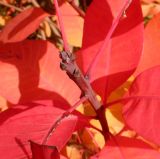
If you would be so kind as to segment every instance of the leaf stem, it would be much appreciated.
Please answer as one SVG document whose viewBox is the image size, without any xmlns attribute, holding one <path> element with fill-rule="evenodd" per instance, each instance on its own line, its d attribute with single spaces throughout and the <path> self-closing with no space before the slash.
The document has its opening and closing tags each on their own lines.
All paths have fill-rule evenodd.
<svg viewBox="0 0 160 159">
<path fill-rule="evenodd" d="M 121 17 L 126 10 L 129 6 L 131 2 L 131 0 L 127 0 L 123 6 L 120 12 L 116 18 L 117 19 L 114 19 L 109 31 L 103 43 L 102 44 L 102 45 L 97 52 L 90 65 L 86 73 L 86 76 L 91 77 L 92 72 L 93 72 L 96 65 L 101 56 L 104 52 L 105 49 L 108 44 L 110 39 L 114 32 L 118 24 Z M 108 57 L 108 61 L 109 63 L 110 61 L 110 55 L 108 55 L 109 59 Z M 107 69 L 108 72 L 109 70 L 109 68 L 105 68 Z M 110 65 L 108 62 L 108 65 L 106 66 L 110 66 Z"/>
<path fill-rule="evenodd" d="M 69 109 L 59 116 L 57 119 L 49 129 L 47 133 L 42 141 L 42 144 L 46 144 L 51 136 L 54 132 L 58 126 L 62 121 L 64 119 L 70 115 L 80 104 L 87 100 L 87 97 L 85 96 L 83 97 L 78 101 Z"/>
<path fill-rule="evenodd" d="M 88 100 L 88 97 L 84 96 L 80 99 L 80 100 L 73 105 L 67 112 L 69 114 L 73 112 L 78 106 L 87 100 Z"/>
<path fill-rule="evenodd" d="M 59 26 L 60 24 L 60 29 L 62 34 L 62 38 L 64 43 L 64 49 L 65 51 L 69 51 L 69 47 L 66 36 L 64 27 L 63 23 L 62 18 L 59 7 L 57 0 L 54 0 L 54 6 L 55 4 L 56 13 L 58 18 Z"/>
<path fill-rule="evenodd" d="M 104 106 L 101 107 L 101 108 L 97 110 L 97 117 L 99 120 L 101 124 L 103 132 L 102 130 L 102 133 L 106 141 L 108 141 L 108 140 L 110 136 L 108 123 L 106 119 L 105 110 Z"/>
</svg>

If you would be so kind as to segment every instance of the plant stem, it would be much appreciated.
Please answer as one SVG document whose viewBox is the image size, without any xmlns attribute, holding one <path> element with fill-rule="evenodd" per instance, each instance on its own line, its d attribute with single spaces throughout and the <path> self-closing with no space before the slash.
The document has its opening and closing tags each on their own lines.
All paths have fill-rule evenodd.
<svg viewBox="0 0 160 159">
<path fill-rule="evenodd" d="M 61 114 L 50 128 L 44 138 L 42 142 L 42 144 L 46 144 L 49 139 L 58 126 L 62 121 L 64 119 L 70 115 L 80 104 L 87 100 L 87 97 L 83 96 L 85 97 L 83 97 L 77 102 L 68 110 L 66 111 L 62 114 Z"/>
<path fill-rule="evenodd" d="M 58 20 L 60 27 L 62 35 L 62 37 L 64 44 L 64 49 L 65 51 L 69 51 L 69 47 L 66 36 L 64 27 L 63 23 L 62 18 L 59 7 L 57 0 L 54 0 L 54 4 L 55 6 L 58 19 Z"/>
<path fill-rule="evenodd" d="M 85 96 L 83 96 L 80 100 L 73 105 L 67 112 L 68 114 L 73 112 L 78 106 L 87 100 L 89 99 Z"/>
<path fill-rule="evenodd" d="M 102 45 L 97 52 L 90 65 L 86 73 L 86 76 L 90 77 L 92 73 L 93 72 L 96 65 L 101 56 L 104 52 L 104 51 L 108 44 L 110 39 L 118 24 L 121 17 L 126 10 L 129 6 L 129 5 L 131 2 L 131 0 L 127 0 L 123 6 L 120 12 L 116 18 L 117 19 L 114 19 L 109 31 L 102 44 Z M 110 55 L 108 55 L 109 59 L 108 57 L 108 67 L 110 64 Z M 107 72 L 109 69 L 110 68 L 107 68 Z"/>
<path fill-rule="evenodd" d="M 86 79 L 80 70 L 75 61 L 75 59 L 74 54 L 68 53 L 70 52 L 62 51 L 60 54 L 60 59 L 61 57 L 62 61 L 60 65 L 62 70 L 65 70 L 70 78 L 76 83 L 81 90 L 83 94 L 83 95 L 87 96 L 89 101 L 93 106 L 95 110 L 97 110 L 101 107 L 102 103 L 97 100 L 96 95 L 92 88 L 91 87 L 90 83 L 89 83 L 88 79 Z"/>
<path fill-rule="evenodd" d="M 57 0 L 54 0 L 54 1 L 59 22 L 62 33 L 62 39 L 63 37 L 65 51 L 63 51 L 60 53 L 60 57 L 62 60 L 61 64 L 60 65 L 62 70 L 65 70 L 68 75 L 77 85 L 81 90 L 83 96 L 86 96 L 96 112 L 97 112 L 97 117 L 99 120 L 102 126 L 102 131 L 107 142 L 108 139 L 109 129 L 107 121 L 105 115 L 105 110 L 103 107 L 101 102 L 99 101 L 98 100 L 95 93 L 92 88 L 88 79 L 83 75 L 76 62 L 74 54 L 71 54 L 69 51 L 68 47 L 64 30 L 64 28 L 60 12 Z"/>
<path fill-rule="evenodd" d="M 84 96 L 88 97 L 89 102 L 90 102 L 94 109 L 97 113 L 97 117 L 99 120 L 101 124 L 102 128 L 102 132 L 106 140 L 107 141 L 109 137 L 109 129 L 107 121 L 105 115 L 105 108 L 103 107 L 101 102 L 97 99 L 96 95 L 91 86 L 88 79 L 86 79 L 80 70 L 75 61 L 75 58 L 73 54 L 64 51 L 60 53 L 60 57 L 62 60 L 61 65 L 60 65 L 62 70 L 65 70 L 68 75 L 77 85 L 81 90 Z"/>
<path fill-rule="evenodd" d="M 99 120 L 101 124 L 103 132 L 102 130 L 102 133 L 106 141 L 109 139 L 110 136 L 109 133 L 110 135 L 109 130 L 108 123 L 106 119 L 105 110 L 104 106 L 101 107 L 101 108 L 97 110 L 97 117 Z"/>
</svg>

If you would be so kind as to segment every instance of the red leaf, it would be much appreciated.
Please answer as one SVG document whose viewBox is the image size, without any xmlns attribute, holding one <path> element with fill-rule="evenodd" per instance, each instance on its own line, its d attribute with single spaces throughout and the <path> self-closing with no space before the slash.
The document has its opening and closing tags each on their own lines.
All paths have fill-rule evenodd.
<svg viewBox="0 0 160 159">
<path fill-rule="evenodd" d="M 28 9 L 19 14 L 8 23 L 4 28 L 0 34 L 0 42 L 6 43 L 9 42 L 16 42 L 21 41 L 25 39 L 39 27 L 39 25 L 48 14 L 43 11 L 42 9 L 38 8 L 32 8 Z"/>
<path fill-rule="evenodd" d="M 138 74 L 142 72 L 147 69 L 160 64 L 160 55 L 159 51 L 160 41 L 160 13 L 159 13 L 151 20 L 150 20 L 145 29 L 144 46 L 143 55 L 142 53 L 142 58 L 138 67 L 138 71 L 137 69 L 136 74 Z"/>
<path fill-rule="evenodd" d="M 60 157 L 57 149 L 55 149 L 57 148 L 53 146 L 41 145 L 37 144 L 31 141 L 30 144 L 31 142 L 32 157 L 32 159 L 60 159 Z"/>
<path fill-rule="evenodd" d="M 134 130 L 145 138 L 160 145 L 160 124 L 159 126 L 160 120 L 160 75 L 159 77 L 160 71 L 160 66 L 158 66 L 150 69 L 144 72 L 137 77 L 130 89 L 128 95 L 127 93 L 126 98 L 128 98 L 127 102 L 125 102 L 125 106 L 123 108 L 123 114 L 127 124 L 128 124 L 130 128 L 134 129 Z"/>
<path fill-rule="evenodd" d="M 57 100 L 64 104 L 60 106 L 66 107 L 74 104 L 78 100 L 81 93 L 79 89 L 75 83 L 67 76 L 65 72 L 60 69 L 60 60 L 58 50 L 51 43 L 44 41 L 24 41 L 23 42 L 0 45 L 0 76 L 5 78 L 0 78 L 0 95 L 4 96 L 8 101 L 15 104 L 18 103 L 22 103 L 34 100 L 49 99 L 54 100 L 55 106 Z"/>
<path fill-rule="evenodd" d="M 59 125 L 56 129 L 56 131 L 54 131 L 52 135 L 49 139 L 48 143 L 49 145 L 53 144 L 51 145 L 56 145 L 56 146 L 59 151 L 63 148 L 66 143 L 66 140 L 67 142 L 70 138 L 72 134 L 72 131 L 73 133 L 77 124 L 77 117 L 75 116 L 69 115 L 71 116 L 67 117 L 60 122 Z"/>
<path fill-rule="evenodd" d="M 39 104 L 41 102 L 36 102 L 34 103 L 30 103 L 27 105 L 22 105 L 16 106 L 1 113 L 0 118 L 0 152 L 0 156 L 4 159 L 16 159 L 25 158 L 30 159 L 31 153 L 31 152 L 28 140 L 31 140 L 39 144 L 44 145 L 42 143 L 49 130 L 53 124 L 57 122 L 58 118 L 65 112 L 62 110 L 48 105 L 48 103 L 44 102 L 47 105 Z M 60 150 L 69 139 L 73 132 L 76 128 L 77 124 L 80 125 L 80 124 L 85 125 L 84 122 L 88 122 L 85 118 L 85 117 L 71 115 L 60 121 L 59 120 L 59 125 L 55 125 L 55 126 L 47 141 L 45 145 L 55 146 L 56 147 Z M 82 126 L 78 126 L 79 128 Z M 78 122 L 76 121 L 81 120 Z M 58 138 L 53 138 L 56 137 Z"/>
<path fill-rule="evenodd" d="M 140 56 L 142 51 L 143 33 L 143 23 L 141 10 L 139 0 L 133 0 L 126 12 L 126 18 L 121 18 L 120 22 L 111 38 L 105 47 L 105 50 L 101 56 L 91 76 L 91 81 L 93 86 L 99 95 L 100 94 L 104 98 L 113 90 L 123 83 L 134 71 L 139 61 Z M 120 1 L 94 0 L 87 12 L 85 20 L 84 29 L 83 46 L 81 50 L 77 53 L 78 57 L 78 62 L 80 66 L 83 70 L 83 73 L 87 71 L 91 63 L 97 52 L 100 48 L 104 42 L 105 37 L 109 34 L 110 30 L 111 30 L 112 22 L 116 19 L 117 15 L 121 12 L 124 5 L 127 1 L 126 0 Z"/>
<path fill-rule="evenodd" d="M 90 158 L 93 159 L 129 159 L 159 159 L 160 157 L 160 153 L 155 150 L 145 143 L 140 140 L 130 138 L 122 137 L 114 137 L 114 139 L 112 138 L 108 143 L 106 147 L 98 154 Z"/>
</svg>

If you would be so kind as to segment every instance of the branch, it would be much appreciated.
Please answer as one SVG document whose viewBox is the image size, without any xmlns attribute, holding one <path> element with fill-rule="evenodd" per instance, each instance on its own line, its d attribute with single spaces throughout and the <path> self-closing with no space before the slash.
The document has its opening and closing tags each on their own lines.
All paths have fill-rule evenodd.
<svg viewBox="0 0 160 159">
<path fill-rule="evenodd" d="M 88 80 L 89 79 L 86 79 L 80 70 L 75 61 L 75 59 L 74 55 L 68 52 L 62 51 L 60 54 L 60 59 L 61 57 L 62 61 L 60 65 L 62 70 L 65 70 L 70 78 L 76 83 L 81 90 L 83 94 L 84 95 L 88 97 L 89 101 L 93 106 L 95 110 L 97 110 L 101 107 L 102 103 L 101 103 L 97 100 L 96 95 L 91 86 Z"/>
<path fill-rule="evenodd" d="M 109 129 L 105 114 L 105 109 L 102 105 L 102 104 L 96 97 L 96 95 L 92 88 L 88 79 L 84 77 L 84 76 L 77 65 L 75 61 L 75 59 L 74 55 L 68 52 L 63 51 L 63 52 L 60 53 L 60 57 L 62 60 L 61 64 L 60 65 L 62 70 L 65 70 L 68 75 L 77 85 L 81 90 L 84 96 L 86 96 L 93 107 L 97 114 L 97 119 L 100 121 L 102 128 L 103 131 L 102 132 L 106 140 L 107 141 L 109 137 Z"/>
<path fill-rule="evenodd" d="M 62 36 L 64 44 L 64 49 L 66 50 L 60 53 L 60 57 L 62 60 L 61 64 L 60 65 L 62 70 L 65 70 L 68 75 L 77 85 L 81 90 L 85 101 L 85 98 L 87 98 L 97 113 L 97 117 L 99 120 L 102 126 L 102 132 L 106 140 L 108 139 L 109 135 L 109 130 L 107 121 L 105 115 L 105 109 L 102 105 L 102 104 L 96 97 L 96 95 L 92 88 L 88 79 L 84 77 L 84 76 L 76 63 L 74 55 L 69 52 L 69 47 L 67 42 L 65 33 L 63 23 L 60 12 L 57 0 L 54 0 L 54 2 L 58 18 L 60 26 L 62 32 Z M 49 138 L 52 134 L 53 132 L 63 119 L 69 115 L 75 108 L 78 105 L 76 104 L 71 110 L 59 117 L 57 121 L 50 129 L 43 142 L 43 144 L 46 143 Z"/>
<path fill-rule="evenodd" d="M 60 57 L 62 60 L 62 62 L 60 64 L 62 70 L 65 70 L 68 75 L 77 85 L 81 90 L 82 91 L 82 95 L 88 98 L 89 102 L 90 102 L 94 109 L 97 113 L 97 117 L 99 120 L 101 124 L 103 132 L 102 130 L 102 132 L 106 140 L 108 140 L 109 136 L 109 129 L 107 121 L 105 115 L 105 109 L 102 105 L 102 104 L 96 97 L 96 95 L 92 88 L 88 79 L 87 80 L 87 76 L 84 77 L 84 76 L 76 63 L 74 54 L 72 54 L 69 52 L 67 46 L 68 48 L 64 31 L 64 27 L 62 21 L 60 12 L 57 0 L 54 0 L 57 14 L 60 25 L 60 27 L 62 31 L 62 35 L 65 46 L 64 45 L 65 51 L 60 52 Z"/>
</svg>

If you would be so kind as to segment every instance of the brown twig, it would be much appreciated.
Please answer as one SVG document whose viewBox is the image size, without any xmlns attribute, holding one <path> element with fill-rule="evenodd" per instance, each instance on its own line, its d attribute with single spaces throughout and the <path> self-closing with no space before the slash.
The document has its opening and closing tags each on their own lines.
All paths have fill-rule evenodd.
<svg viewBox="0 0 160 159">
<path fill-rule="evenodd" d="M 0 5 L 2 5 L 6 7 L 15 9 L 16 11 L 21 12 L 24 10 L 15 6 L 2 1 L 0 1 Z"/>
<path fill-rule="evenodd" d="M 101 106 L 102 104 L 97 100 L 96 95 L 92 89 L 90 84 L 87 78 L 84 77 L 84 76 L 77 65 L 75 61 L 75 59 L 74 55 L 68 52 L 64 51 L 63 50 L 60 54 L 60 58 L 62 59 L 61 66 L 62 69 L 66 71 L 69 76 L 79 87 L 85 96 L 88 96 L 88 98 L 90 102 L 93 106 L 95 110 L 98 110 Z"/>
<path fill-rule="evenodd" d="M 96 95 L 91 86 L 89 81 L 86 76 L 85 78 L 84 76 L 80 70 L 77 64 L 76 63 L 75 59 L 74 54 L 72 54 L 68 52 L 62 51 L 60 54 L 60 59 L 61 57 L 62 61 L 60 65 L 62 70 L 65 70 L 68 75 L 77 85 L 81 90 L 83 96 L 87 96 L 89 101 L 93 107 L 97 114 L 97 119 L 100 121 L 102 128 L 103 131 L 102 132 L 106 140 L 107 141 L 109 137 L 109 129 L 107 121 L 105 115 L 105 109 L 102 105 L 102 104 L 96 97 Z"/>
</svg>

